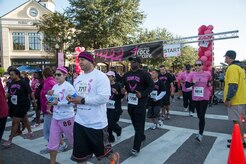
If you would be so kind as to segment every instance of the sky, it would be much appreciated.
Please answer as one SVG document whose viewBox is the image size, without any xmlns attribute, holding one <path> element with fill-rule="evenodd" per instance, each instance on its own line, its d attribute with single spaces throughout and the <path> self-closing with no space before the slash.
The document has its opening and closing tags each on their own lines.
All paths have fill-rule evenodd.
<svg viewBox="0 0 246 164">
<path fill-rule="evenodd" d="M 245 46 L 246 38 L 246 0 L 140 0 L 140 5 L 139 10 L 145 13 L 146 17 L 141 27 L 149 29 L 164 28 L 175 35 L 183 37 L 196 36 L 198 33 L 198 28 L 202 25 L 213 25 L 214 27 L 213 33 L 215 33 L 231 31 L 235 30 L 239 30 L 238 34 L 239 38 L 220 40 L 214 41 L 214 61 L 215 65 L 219 65 L 222 62 L 224 62 L 224 55 L 227 50 L 235 50 L 237 53 L 237 60 L 242 60 L 246 59 L 246 50 Z M 28 0 L 0 0 L 0 17 L 20 5 Z M 63 13 L 63 9 L 70 5 L 67 0 L 55 0 L 56 6 L 56 10 Z M 197 43 L 189 44 L 195 48 L 199 48 Z"/>
</svg>

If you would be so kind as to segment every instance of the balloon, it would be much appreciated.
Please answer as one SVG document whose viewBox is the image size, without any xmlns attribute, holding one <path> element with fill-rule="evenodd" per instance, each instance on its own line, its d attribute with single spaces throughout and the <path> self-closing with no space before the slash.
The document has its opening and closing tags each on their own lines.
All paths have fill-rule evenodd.
<svg viewBox="0 0 246 164">
<path fill-rule="evenodd" d="M 208 69 L 210 71 L 212 71 L 212 66 L 209 66 Z"/>
<path fill-rule="evenodd" d="M 204 52 L 204 55 L 208 57 L 212 55 L 212 52 L 209 50 L 208 50 Z"/>
<path fill-rule="evenodd" d="M 213 50 L 213 45 L 214 44 L 210 43 L 207 49 L 211 51 Z"/>
<path fill-rule="evenodd" d="M 205 55 L 202 53 L 198 53 L 199 58 L 200 58 Z"/>
<path fill-rule="evenodd" d="M 208 71 L 208 67 L 204 66 L 203 69 L 204 71 Z"/>
<path fill-rule="evenodd" d="M 212 31 L 211 30 L 208 30 L 204 31 L 204 34 L 212 34 Z"/>
<path fill-rule="evenodd" d="M 204 62 L 204 65 L 207 67 L 211 66 L 212 62 L 207 60 L 208 61 Z"/>
<path fill-rule="evenodd" d="M 203 62 L 207 61 L 208 57 L 207 59 L 207 56 L 203 56 L 200 58 Z"/>
<path fill-rule="evenodd" d="M 207 28 L 208 30 L 212 31 L 214 29 L 213 25 L 208 25 Z"/>
<path fill-rule="evenodd" d="M 209 56 L 207 60 L 208 61 L 212 62 L 212 56 Z"/>
<path fill-rule="evenodd" d="M 200 26 L 198 30 L 200 31 L 198 32 L 203 32 L 208 29 L 207 28 L 205 25 L 201 25 L 203 26 Z"/>
</svg>

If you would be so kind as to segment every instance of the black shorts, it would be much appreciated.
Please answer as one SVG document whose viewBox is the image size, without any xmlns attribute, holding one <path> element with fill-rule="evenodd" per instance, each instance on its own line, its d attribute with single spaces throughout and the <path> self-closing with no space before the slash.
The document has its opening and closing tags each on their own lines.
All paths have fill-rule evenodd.
<svg viewBox="0 0 246 164">
<path fill-rule="evenodd" d="M 108 156 L 112 153 L 112 147 L 108 140 L 108 136 L 107 127 L 106 127 L 102 129 L 94 129 L 85 127 L 75 122 L 73 131 L 74 137 L 73 151 L 72 155 L 71 160 L 78 162 L 84 162 L 91 158 L 93 158 L 92 157 L 94 153 L 98 160 Z"/>
<path fill-rule="evenodd" d="M 166 93 L 164 97 L 163 98 L 162 106 L 165 106 L 170 105 L 170 93 Z"/>
<path fill-rule="evenodd" d="M 160 116 L 160 112 L 161 106 L 148 106 L 148 110 L 147 115 L 148 118 L 159 118 Z"/>
<path fill-rule="evenodd" d="M 19 106 L 17 109 L 16 107 L 12 109 L 13 111 L 12 110 L 13 114 L 12 112 L 13 117 L 22 118 L 24 118 L 30 108 L 30 106 Z"/>
</svg>

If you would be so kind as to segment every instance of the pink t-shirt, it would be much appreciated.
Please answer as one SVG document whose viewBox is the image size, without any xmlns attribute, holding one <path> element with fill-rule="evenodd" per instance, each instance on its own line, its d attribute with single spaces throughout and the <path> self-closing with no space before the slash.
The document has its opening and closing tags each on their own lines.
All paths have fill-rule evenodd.
<svg viewBox="0 0 246 164">
<path fill-rule="evenodd" d="M 185 85 L 186 78 L 188 77 L 190 73 L 191 73 L 193 72 L 189 72 L 189 73 L 185 71 L 183 72 L 181 72 L 178 77 L 178 80 L 180 80 L 182 84 L 182 90 L 183 92 L 187 92 L 192 91 L 192 87 L 186 88 Z"/>
<path fill-rule="evenodd" d="M 196 81 L 194 85 L 192 87 L 192 98 L 194 101 L 205 100 L 209 100 L 210 94 L 209 88 L 208 85 L 207 86 L 209 80 L 211 80 L 211 75 L 209 73 L 205 72 L 191 72 L 187 78 L 186 81 L 190 83 Z"/>
</svg>

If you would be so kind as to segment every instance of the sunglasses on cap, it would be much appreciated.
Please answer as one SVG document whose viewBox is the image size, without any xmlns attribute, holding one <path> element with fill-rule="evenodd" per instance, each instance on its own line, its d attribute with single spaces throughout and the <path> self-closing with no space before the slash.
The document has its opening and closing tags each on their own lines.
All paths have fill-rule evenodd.
<svg viewBox="0 0 246 164">
<path fill-rule="evenodd" d="M 195 64 L 195 66 L 202 66 L 202 64 Z"/>
<path fill-rule="evenodd" d="M 63 74 L 59 73 L 55 73 L 56 74 L 54 75 L 59 77 Z"/>
</svg>

